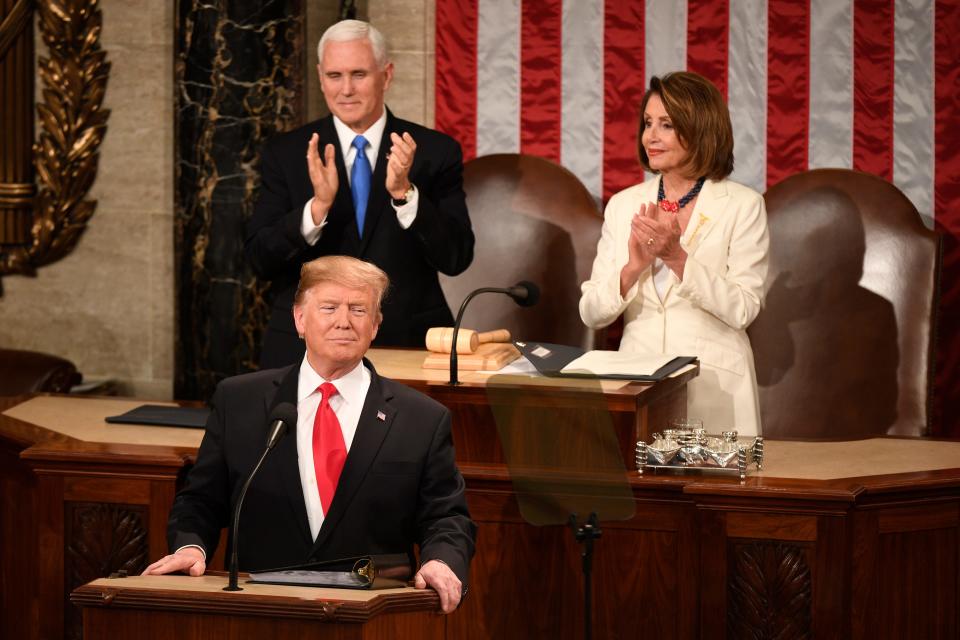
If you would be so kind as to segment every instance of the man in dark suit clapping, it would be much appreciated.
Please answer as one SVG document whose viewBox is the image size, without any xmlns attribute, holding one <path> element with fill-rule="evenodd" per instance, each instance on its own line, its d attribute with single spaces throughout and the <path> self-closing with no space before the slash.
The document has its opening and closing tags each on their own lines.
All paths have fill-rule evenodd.
<svg viewBox="0 0 960 640">
<path fill-rule="evenodd" d="M 350 255 L 378 265 L 390 277 L 392 288 L 383 303 L 383 323 L 375 344 L 394 346 L 422 346 L 427 328 L 453 324 L 452 315 L 439 285 L 438 272 L 456 276 L 472 262 L 474 241 L 462 186 L 462 154 L 458 143 L 444 134 L 397 118 L 385 107 L 384 96 L 393 79 L 393 64 L 388 60 L 384 38 L 374 27 L 362 21 L 348 20 L 333 25 L 323 35 L 318 46 L 320 83 L 331 115 L 271 140 L 263 149 L 261 194 L 247 229 L 246 253 L 259 277 L 271 280 L 272 313 L 262 346 L 261 366 L 267 368 L 297 363 L 303 352 L 290 312 L 300 264 L 322 255 Z"/>
<path fill-rule="evenodd" d="M 272 409 L 282 402 L 296 404 L 298 416 L 296 430 L 279 441 L 250 485 L 241 512 L 238 557 L 241 571 L 260 570 L 370 554 L 407 553 L 413 560 L 413 545 L 419 546 L 421 564 L 414 585 L 436 589 L 445 613 L 457 608 L 465 587 L 476 531 L 466 506 L 463 479 L 455 464 L 449 410 L 426 396 L 378 375 L 364 356 L 378 330 L 381 317 L 379 304 L 389 281 L 383 271 L 366 262 L 343 256 L 328 256 L 304 264 L 293 311 L 295 326 L 306 342 L 306 355 L 298 365 L 228 378 L 218 385 L 197 460 L 171 510 L 167 538 L 172 553 L 149 566 L 144 574 L 163 574 L 178 571 L 201 576 L 233 511 L 241 487 L 265 447 Z"/>
</svg>

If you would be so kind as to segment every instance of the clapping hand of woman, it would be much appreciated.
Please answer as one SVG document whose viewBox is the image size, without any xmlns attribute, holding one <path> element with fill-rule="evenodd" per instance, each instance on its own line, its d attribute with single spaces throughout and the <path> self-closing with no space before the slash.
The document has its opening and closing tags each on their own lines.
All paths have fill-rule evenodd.
<svg viewBox="0 0 960 640">
<path fill-rule="evenodd" d="M 647 203 L 642 205 L 631 221 L 631 230 L 628 240 L 628 261 L 621 271 L 620 284 L 621 296 L 625 296 L 631 287 L 636 283 L 644 269 L 651 265 L 656 255 L 652 250 L 654 245 L 649 242 L 649 236 L 642 228 L 639 221 L 655 215 L 657 207 L 654 203 Z"/>
<path fill-rule="evenodd" d="M 682 280 L 687 254 L 680 244 L 682 232 L 678 219 L 674 214 L 664 211 L 652 203 L 644 207 L 646 215 L 635 215 L 631 225 L 631 237 L 640 237 L 651 255 L 659 258 Z"/>
</svg>

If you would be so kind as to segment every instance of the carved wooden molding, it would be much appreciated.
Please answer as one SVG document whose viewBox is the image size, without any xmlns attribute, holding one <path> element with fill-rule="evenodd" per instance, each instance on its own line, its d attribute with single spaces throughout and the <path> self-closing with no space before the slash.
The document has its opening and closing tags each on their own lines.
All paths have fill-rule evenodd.
<svg viewBox="0 0 960 640">
<path fill-rule="evenodd" d="M 94 579 L 105 577 L 116 571 L 124 570 L 133 575 L 140 573 L 148 564 L 148 535 L 147 510 L 146 506 L 105 503 L 69 502 L 65 504 L 66 528 L 64 539 L 65 581 L 65 599 L 69 602 L 69 595 L 72 590 Z M 82 622 L 79 610 L 67 605 L 65 609 L 64 634 L 66 638 L 82 638 Z"/>
<path fill-rule="evenodd" d="M 99 156 L 98 150 L 104 137 L 109 110 L 101 109 L 110 68 L 100 44 L 102 17 L 97 0 L 40 0 L 36 8 L 41 35 L 49 50 L 49 58 L 39 58 L 38 68 L 43 84 L 43 101 L 37 105 L 42 132 L 33 147 L 34 161 L 40 185 L 34 204 L 30 244 L 5 248 L 0 255 L 0 274 L 34 274 L 37 267 L 59 260 L 75 247 L 96 207 L 96 201 L 85 198 L 96 176 Z"/>
<path fill-rule="evenodd" d="M 728 582 L 727 621 L 727 637 L 760 640 L 767 638 L 782 640 L 798 640 L 812 638 L 812 576 L 803 547 L 777 541 L 759 542 L 733 545 L 729 552 L 732 556 L 731 572 Z"/>
</svg>

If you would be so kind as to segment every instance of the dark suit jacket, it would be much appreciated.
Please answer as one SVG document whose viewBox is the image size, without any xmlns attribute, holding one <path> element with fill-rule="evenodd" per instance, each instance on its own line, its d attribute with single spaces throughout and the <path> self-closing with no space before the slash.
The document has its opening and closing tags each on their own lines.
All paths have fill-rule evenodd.
<svg viewBox="0 0 960 640">
<path fill-rule="evenodd" d="M 419 544 L 421 562 L 437 558 L 448 564 L 466 586 L 469 563 L 474 551 L 475 526 L 469 516 L 464 495 L 464 482 L 455 464 L 449 410 L 428 397 L 376 374 L 370 362 L 364 361 L 373 378 L 331 506 L 315 541 L 311 538 L 298 467 L 296 436 L 291 430 L 270 453 L 251 484 L 242 507 L 239 531 L 239 569 L 258 570 L 375 553 L 413 553 L 413 544 Z M 223 527 L 227 526 L 243 483 L 265 448 L 269 414 L 276 403 L 296 401 L 299 365 L 281 370 L 266 370 L 227 379 L 218 385 L 198 457 L 174 503 L 168 525 L 168 541 L 172 551 L 189 544 L 200 545 L 211 558 Z"/>
<path fill-rule="evenodd" d="M 262 368 L 284 366 L 301 361 L 304 344 L 297 339 L 291 309 L 302 263 L 324 255 L 349 255 L 375 264 L 388 274 L 392 284 L 382 305 L 383 319 L 374 346 L 424 346 L 425 331 L 432 326 L 450 326 L 454 320 L 439 284 L 438 272 L 453 276 L 465 270 L 472 261 L 474 240 L 462 186 L 462 154 L 458 143 L 447 135 L 395 117 L 389 112 L 375 167 L 362 238 L 358 232 L 350 188 L 332 117 L 327 117 L 270 140 L 261 153 L 262 177 L 259 199 L 247 229 L 246 254 L 258 276 L 271 281 L 272 311 L 262 350 L 261 363 Z M 313 194 L 305 158 L 309 137 L 318 132 L 321 156 L 326 143 L 335 145 L 340 186 L 318 243 L 310 247 L 300 233 L 303 207 Z M 418 145 L 409 178 L 420 192 L 416 220 L 406 231 L 400 226 L 385 187 L 387 159 L 391 132 L 409 132 Z"/>
</svg>

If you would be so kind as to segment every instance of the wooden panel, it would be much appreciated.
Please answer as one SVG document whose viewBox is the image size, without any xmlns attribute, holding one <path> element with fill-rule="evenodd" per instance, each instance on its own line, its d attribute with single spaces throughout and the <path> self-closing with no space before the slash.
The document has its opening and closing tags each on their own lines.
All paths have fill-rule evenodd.
<svg viewBox="0 0 960 640">
<path fill-rule="evenodd" d="M 38 542 L 37 526 L 36 481 L 29 469 L 19 458 L 20 446 L 0 438 L 0 627 L 4 637 L 36 640 L 39 636 L 37 567 L 35 563 Z"/>
<path fill-rule="evenodd" d="M 95 477 L 67 477 L 64 482 L 64 499 L 70 501 L 92 501 L 108 503 L 137 504 L 149 504 L 151 493 L 149 480 L 133 480 L 116 477 L 99 478 Z"/>
<path fill-rule="evenodd" d="M 880 565 L 879 548 L 877 532 L 877 512 L 872 510 L 852 513 L 851 568 L 850 611 L 851 638 L 857 640 L 873 640 L 879 608 L 879 590 L 878 569 Z"/>
<path fill-rule="evenodd" d="M 445 618 L 439 614 L 439 596 L 431 590 L 403 589 L 379 591 L 347 590 L 248 584 L 239 592 L 225 592 L 226 575 L 196 577 L 181 576 L 155 576 L 97 580 L 79 588 L 71 596 L 72 601 L 83 608 L 87 640 L 102 638 L 185 638 L 189 639 L 277 637 L 282 638 L 417 638 L 438 639 L 443 637 Z"/>
<path fill-rule="evenodd" d="M 677 623 L 677 638 L 695 638 L 701 635 L 701 620 L 697 613 L 697 604 L 700 598 L 701 586 L 703 582 L 703 570 L 698 551 L 699 530 L 696 518 L 696 510 L 691 504 L 680 508 L 675 507 L 670 510 L 684 516 L 678 519 L 677 540 L 678 555 L 674 559 L 674 570 L 679 577 L 677 605 L 678 616 Z M 638 518 L 650 521 L 638 509 Z M 704 620 L 702 626 L 710 625 L 711 620 Z M 661 514 L 665 510 L 659 509 Z"/>
<path fill-rule="evenodd" d="M 569 528 L 560 526 L 538 527 L 522 524 L 480 522 L 476 555 L 471 568 L 471 591 L 458 613 L 449 620 L 447 637 L 451 639 L 498 638 L 528 638 L 577 639 L 583 637 L 583 583 L 580 550 Z M 602 538 L 595 543 L 593 587 L 594 607 L 594 636 L 598 638 L 633 637 L 641 629 L 652 637 L 677 637 L 683 611 L 696 605 L 681 599 L 680 583 L 689 577 L 678 570 L 674 560 L 680 551 L 677 536 L 669 532 L 632 529 L 604 528 Z"/>
<path fill-rule="evenodd" d="M 286 619 L 270 616 L 230 616 L 210 614 L 201 615 L 169 611 L 151 612 L 122 610 L 116 611 L 106 608 L 84 608 L 84 640 L 112 640 L 116 638 L 137 638 L 141 640 L 167 640 L 174 637 L 183 640 L 248 640 L 252 638 L 294 638 L 306 640 L 372 640 L 382 638 L 438 640 L 444 637 L 445 618 L 437 614 L 408 613 L 379 616 L 366 624 L 326 623 L 308 620 Z"/>
<path fill-rule="evenodd" d="M 726 518 L 726 532 L 728 537 L 769 539 L 787 541 L 815 541 L 817 536 L 817 517 L 780 514 L 769 514 L 734 512 L 729 512 Z"/>
<path fill-rule="evenodd" d="M 699 617 L 700 623 L 700 637 L 721 640 L 726 637 L 727 601 L 726 585 L 728 578 L 726 531 L 726 513 L 710 509 L 699 511 L 697 515 L 697 530 L 699 535 L 700 587 L 699 591 L 700 601 Z"/>
<path fill-rule="evenodd" d="M 504 419 L 502 412 L 494 413 L 484 397 L 482 404 L 455 402 L 447 404 L 452 414 L 453 441 L 456 448 L 458 463 L 504 464 L 505 459 L 496 418 Z M 636 442 L 635 433 L 639 431 L 637 414 L 631 411 L 610 411 L 604 408 L 602 412 L 603 418 L 615 435 L 622 455 L 625 468 L 634 469 L 633 459 Z M 513 416 L 519 422 L 527 421 L 546 426 L 547 414 L 552 411 L 559 415 L 571 412 L 571 407 L 552 408 L 547 402 L 514 407 L 514 414 L 526 414 L 527 418 L 520 415 Z M 550 442 L 563 444 L 568 450 L 575 451 L 585 443 L 578 441 L 572 424 L 566 420 L 555 419 L 549 422 L 553 428 L 548 438 Z"/>
<path fill-rule="evenodd" d="M 953 501 L 936 505 L 911 506 L 883 509 L 878 515 L 878 526 L 880 534 L 889 533 L 930 530 L 937 529 L 956 529 L 960 524 L 960 502 Z"/>
<path fill-rule="evenodd" d="M 958 618 L 960 566 L 958 562 L 959 536 L 956 528 L 881 534 L 879 538 L 878 599 L 878 613 L 873 637 L 894 639 L 914 638 L 954 640 L 960 636 L 960 622 Z"/>
<path fill-rule="evenodd" d="M 472 517 L 478 522 L 477 552 L 471 567 L 471 590 L 457 614 L 448 620 L 448 638 L 582 638 L 584 615 L 581 550 L 568 526 L 535 527 L 523 522 L 514 496 L 509 491 L 494 491 L 493 487 L 509 488 L 509 483 L 489 483 L 490 490 L 467 490 Z M 683 550 L 693 547 L 692 509 L 685 505 L 636 500 L 636 512 L 630 520 L 601 524 L 603 535 L 595 544 L 593 587 L 593 631 L 596 638 L 635 637 L 640 629 L 651 637 L 692 637 L 697 622 L 688 612 L 695 610 L 697 573 L 695 556 Z"/>
<path fill-rule="evenodd" d="M 495 427 L 491 410 L 488 405 L 469 402 L 453 402 L 446 405 L 452 413 L 452 436 L 456 451 L 457 461 L 461 463 L 478 462 L 503 463 L 504 458 Z"/>
<path fill-rule="evenodd" d="M 813 636 L 819 640 L 843 640 L 850 638 L 849 601 L 851 562 L 849 548 L 849 518 L 836 516 L 823 516 L 818 518 L 817 527 L 814 565 L 813 614 Z"/>
</svg>

